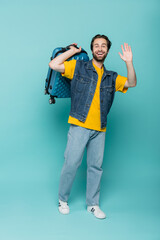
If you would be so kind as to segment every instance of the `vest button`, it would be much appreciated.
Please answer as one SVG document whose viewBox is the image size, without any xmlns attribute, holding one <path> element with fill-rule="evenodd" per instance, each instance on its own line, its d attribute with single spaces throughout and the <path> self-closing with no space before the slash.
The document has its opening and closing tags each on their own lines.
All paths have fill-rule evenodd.
<svg viewBox="0 0 160 240">
<path fill-rule="evenodd" d="M 100 91 L 102 92 L 103 91 L 102 87 Z"/>
<path fill-rule="evenodd" d="M 101 103 L 103 103 L 103 100 L 101 100 Z"/>
</svg>

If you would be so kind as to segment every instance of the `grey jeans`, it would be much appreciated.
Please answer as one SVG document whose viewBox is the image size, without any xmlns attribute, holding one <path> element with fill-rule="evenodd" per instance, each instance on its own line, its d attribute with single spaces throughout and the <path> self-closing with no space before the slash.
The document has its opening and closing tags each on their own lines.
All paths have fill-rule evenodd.
<svg viewBox="0 0 160 240">
<path fill-rule="evenodd" d="M 70 194 L 71 189 L 77 170 L 81 163 L 84 155 L 85 147 L 87 148 L 87 177 L 86 200 L 86 204 L 89 206 L 95 205 L 99 205 L 100 186 L 100 182 L 103 170 L 101 168 L 103 160 L 105 140 L 105 136 L 106 132 L 102 132 L 88 129 L 71 124 L 68 133 L 68 139 L 66 149 L 64 155 L 65 160 L 64 163 L 61 174 L 59 188 L 59 199 L 63 201 L 67 202 Z"/>
</svg>

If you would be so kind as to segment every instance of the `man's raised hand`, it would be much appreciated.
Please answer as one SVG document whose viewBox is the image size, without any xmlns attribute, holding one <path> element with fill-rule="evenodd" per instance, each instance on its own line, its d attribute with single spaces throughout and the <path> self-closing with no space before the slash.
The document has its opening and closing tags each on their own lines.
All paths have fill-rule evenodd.
<svg viewBox="0 0 160 240">
<path fill-rule="evenodd" d="M 123 55 L 119 52 L 119 54 L 122 60 L 126 62 L 132 62 L 133 55 L 132 54 L 131 47 L 127 45 L 129 44 L 125 43 L 124 44 L 124 49 L 122 44 L 121 46 Z"/>
</svg>

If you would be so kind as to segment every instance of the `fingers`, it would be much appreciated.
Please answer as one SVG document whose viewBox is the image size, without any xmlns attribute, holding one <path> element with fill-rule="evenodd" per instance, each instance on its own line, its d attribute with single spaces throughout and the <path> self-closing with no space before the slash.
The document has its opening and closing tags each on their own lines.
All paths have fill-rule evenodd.
<svg viewBox="0 0 160 240">
<path fill-rule="evenodd" d="M 81 50 L 81 45 L 78 49 L 77 44 L 78 43 L 73 43 L 73 46 L 74 44 L 77 48 L 76 47 L 77 52 L 81 52 L 82 48 Z"/>
<path fill-rule="evenodd" d="M 130 45 L 129 48 L 129 52 L 132 52 L 131 47 Z"/>
<path fill-rule="evenodd" d="M 121 45 L 122 51 L 124 55 L 125 50 L 124 52 L 124 50 L 123 45 Z"/>
<path fill-rule="evenodd" d="M 78 48 L 77 45 L 77 43 L 72 43 L 71 46 L 76 47 L 76 48 L 78 51 L 81 47 Z M 81 50 L 80 49 L 80 51 L 81 51 Z"/>
<path fill-rule="evenodd" d="M 73 47 L 71 46 L 76 47 L 77 47 L 77 43 L 73 43 L 69 46 Z"/>
<path fill-rule="evenodd" d="M 121 58 L 122 56 L 122 55 L 119 51 L 118 53 L 120 56 Z"/>
<path fill-rule="evenodd" d="M 131 46 L 128 45 L 128 43 L 124 43 L 125 52 L 126 51 L 131 52 Z M 121 45 L 122 47 L 124 46 L 122 45 Z"/>
<path fill-rule="evenodd" d="M 123 57 L 121 53 L 119 52 L 118 52 L 121 58 L 122 60 L 123 58 Z"/>
<path fill-rule="evenodd" d="M 124 43 L 125 51 L 128 51 L 128 44 L 126 43 Z"/>
</svg>

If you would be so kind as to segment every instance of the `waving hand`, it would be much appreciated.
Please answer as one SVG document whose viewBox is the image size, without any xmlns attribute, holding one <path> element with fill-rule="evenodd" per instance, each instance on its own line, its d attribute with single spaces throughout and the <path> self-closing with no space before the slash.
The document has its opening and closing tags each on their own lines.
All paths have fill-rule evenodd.
<svg viewBox="0 0 160 240">
<path fill-rule="evenodd" d="M 133 59 L 132 53 L 130 45 L 129 47 L 127 43 L 124 43 L 124 49 L 122 44 L 121 46 L 123 55 L 119 52 L 119 54 L 122 60 L 126 62 L 132 62 L 132 57 Z"/>
</svg>

